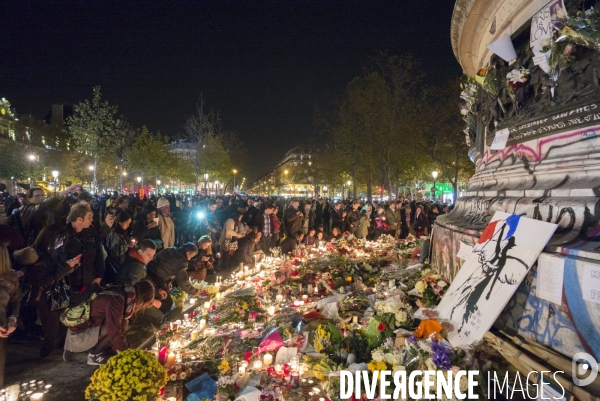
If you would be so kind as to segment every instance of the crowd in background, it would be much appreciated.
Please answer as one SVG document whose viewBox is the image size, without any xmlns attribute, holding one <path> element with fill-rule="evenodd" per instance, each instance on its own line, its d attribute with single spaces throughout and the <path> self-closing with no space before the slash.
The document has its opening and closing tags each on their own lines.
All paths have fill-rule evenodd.
<svg viewBox="0 0 600 401">
<path fill-rule="evenodd" d="M 374 240 L 385 233 L 401 240 L 411 234 L 418 238 L 429 234 L 437 216 L 450 212 L 451 206 L 428 201 L 418 202 L 409 199 L 370 203 L 357 200 L 336 201 L 322 198 L 293 199 L 239 195 L 213 197 L 168 195 L 139 198 L 136 194 L 111 193 L 95 196 L 75 185 L 49 197 L 42 188 L 31 187 L 26 193 L 11 197 L 4 191 L 2 199 L 7 220 L 0 228 L 0 388 L 3 382 L 6 338 L 16 331 L 16 335 L 33 336 L 41 341 L 40 358 L 45 358 L 57 348 L 63 349 L 63 358 L 68 362 L 74 352 L 88 352 L 88 365 L 104 364 L 111 354 L 130 347 L 124 335 L 131 319 L 142 313 L 149 317 L 149 321 L 158 324 L 172 311 L 173 303 L 170 293 L 176 286 L 189 295 L 198 295 L 199 291 L 192 285 L 193 280 L 204 280 L 208 274 L 254 263 L 278 248 L 282 255 L 292 252 L 300 245 L 322 247 L 329 241 L 352 237 Z M 63 310 L 88 303 L 89 313 L 76 322 L 65 321 Z"/>
</svg>

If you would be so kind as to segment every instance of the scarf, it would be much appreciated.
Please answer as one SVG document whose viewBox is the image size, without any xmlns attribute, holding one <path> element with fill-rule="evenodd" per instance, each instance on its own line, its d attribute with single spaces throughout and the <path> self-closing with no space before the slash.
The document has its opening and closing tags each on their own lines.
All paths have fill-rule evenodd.
<svg viewBox="0 0 600 401">
<path fill-rule="evenodd" d="M 126 295 L 126 300 L 124 316 L 125 319 L 129 319 L 133 314 L 135 309 L 136 301 L 136 295 L 135 288 L 132 286 L 126 286 L 123 288 Z"/>
</svg>

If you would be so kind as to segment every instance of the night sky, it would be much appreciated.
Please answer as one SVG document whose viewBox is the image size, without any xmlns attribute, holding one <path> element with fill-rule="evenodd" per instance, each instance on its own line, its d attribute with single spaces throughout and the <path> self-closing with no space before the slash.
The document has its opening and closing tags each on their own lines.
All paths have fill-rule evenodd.
<svg viewBox="0 0 600 401">
<path fill-rule="evenodd" d="M 454 2 L 450 0 L 294 1 L 267 2 L 217 1 L 75 1 L 65 2 L 40 0 L 3 2 L 0 6 L 2 41 L 0 48 L 0 97 L 6 97 L 20 113 L 32 113 L 41 120 L 55 103 L 74 103 L 90 97 L 93 85 L 101 85 L 104 97 L 134 124 L 175 137 L 182 134 L 184 119 L 194 111 L 197 98 L 202 92 L 208 104 L 220 112 L 224 130 L 237 130 L 246 144 L 251 161 L 243 173 L 249 182 L 274 166 L 287 150 L 310 140 L 315 108 L 333 96 L 341 95 L 350 80 L 361 73 L 361 69 L 377 49 L 399 54 L 410 52 L 419 60 L 429 83 L 437 84 L 460 74 L 461 70 L 452 53 L 450 41 L 450 23 Z"/>
</svg>

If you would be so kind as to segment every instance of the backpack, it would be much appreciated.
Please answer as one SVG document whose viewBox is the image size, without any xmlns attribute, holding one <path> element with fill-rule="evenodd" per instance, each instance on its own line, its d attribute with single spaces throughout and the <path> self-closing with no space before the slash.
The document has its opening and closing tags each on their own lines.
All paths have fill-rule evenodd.
<svg viewBox="0 0 600 401">
<path fill-rule="evenodd" d="M 97 293 L 93 293 L 87 300 L 73 307 L 69 307 L 62 312 L 60 318 L 61 323 L 67 327 L 73 327 L 82 324 L 90 319 L 91 309 L 91 305 L 92 301 L 100 295 L 109 295 L 118 296 L 123 298 L 122 294 L 112 291 L 102 291 Z"/>
</svg>

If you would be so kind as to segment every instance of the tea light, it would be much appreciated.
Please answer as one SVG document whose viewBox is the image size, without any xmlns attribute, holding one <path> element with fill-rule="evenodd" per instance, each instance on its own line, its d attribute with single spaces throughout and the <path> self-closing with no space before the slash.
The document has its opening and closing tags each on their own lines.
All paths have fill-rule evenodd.
<svg viewBox="0 0 600 401">
<path fill-rule="evenodd" d="M 31 393 L 30 400 L 33 401 L 38 401 L 43 399 L 44 394 L 42 393 L 33 393 L 32 395 Z"/>
<path fill-rule="evenodd" d="M 278 294 L 276 297 L 276 302 L 282 302 L 283 300 L 283 296 L 282 294 Z"/>
<path fill-rule="evenodd" d="M 273 355 L 268 353 L 263 356 L 263 362 L 264 366 L 269 366 L 272 364 L 273 360 Z"/>
<path fill-rule="evenodd" d="M 259 371 L 257 370 L 261 370 L 263 367 L 263 361 L 259 359 L 257 359 L 253 361 L 253 369 Z"/>
<path fill-rule="evenodd" d="M 302 294 L 302 300 L 305 302 L 309 301 L 308 300 L 308 295 L 304 294 L 303 296 Z"/>
<path fill-rule="evenodd" d="M 204 309 L 206 309 L 206 310 L 210 309 L 211 305 L 212 304 L 208 301 L 204 303 Z"/>
<path fill-rule="evenodd" d="M 196 299 L 194 298 L 192 298 L 190 300 L 189 299 L 190 305 L 195 305 L 196 301 Z"/>
<path fill-rule="evenodd" d="M 183 315 L 185 321 L 189 320 L 189 313 L 188 315 L 187 313 Z"/>
<path fill-rule="evenodd" d="M 215 299 L 218 300 L 222 299 L 221 298 L 221 293 L 219 292 L 220 293 L 216 293 Z"/>
<path fill-rule="evenodd" d="M 194 341 L 198 339 L 199 335 L 199 331 L 195 330 L 192 330 L 190 334 L 190 341 Z"/>
<path fill-rule="evenodd" d="M 240 366 L 239 366 L 238 370 L 239 376 L 244 376 L 246 372 L 246 366 L 242 365 Z"/>
<path fill-rule="evenodd" d="M 319 289 L 318 286 L 315 286 L 314 291 L 315 294 L 318 294 L 319 293 Z"/>
<path fill-rule="evenodd" d="M 270 306 L 268 309 L 268 313 L 273 316 L 275 313 L 275 306 Z"/>
<path fill-rule="evenodd" d="M 45 385 L 45 390 L 48 391 L 52 386 L 52 384 L 49 384 Z"/>
<path fill-rule="evenodd" d="M 283 368 L 281 364 L 276 364 L 275 366 L 275 370 L 277 374 L 283 373 Z"/>
<path fill-rule="evenodd" d="M 201 327 L 207 326 L 206 325 L 207 322 L 206 319 L 202 318 L 204 319 L 200 319 L 199 324 L 200 328 Z"/>
</svg>

